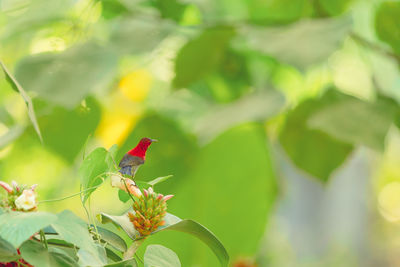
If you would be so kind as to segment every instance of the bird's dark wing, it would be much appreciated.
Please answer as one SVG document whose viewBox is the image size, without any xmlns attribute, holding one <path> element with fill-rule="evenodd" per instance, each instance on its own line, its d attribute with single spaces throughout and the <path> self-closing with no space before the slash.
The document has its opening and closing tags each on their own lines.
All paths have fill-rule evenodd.
<svg viewBox="0 0 400 267">
<path fill-rule="evenodd" d="M 130 154 L 125 154 L 121 160 L 119 164 L 120 169 L 121 168 L 131 166 L 139 166 L 143 164 L 144 164 L 144 160 L 141 158 L 136 156 L 128 155 Z"/>
</svg>

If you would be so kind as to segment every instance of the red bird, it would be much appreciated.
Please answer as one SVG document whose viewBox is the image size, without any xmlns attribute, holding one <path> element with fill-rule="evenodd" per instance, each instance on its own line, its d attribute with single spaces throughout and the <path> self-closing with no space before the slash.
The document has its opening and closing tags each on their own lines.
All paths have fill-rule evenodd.
<svg viewBox="0 0 400 267">
<path fill-rule="evenodd" d="M 144 138 L 142 138 L 135 148 L 134 148 L 125 154 L 121 160 L 119 164 L 120 170 L 118 171 L 122 174 L 130 175 L 130 176 L 134 177 L 136 172 L 141 165 L 144 164 L 145 160 L 145 155 L 148 148 L 151 144 L 152 143 L 157 141 L 156 139 Z"/>
</svg>

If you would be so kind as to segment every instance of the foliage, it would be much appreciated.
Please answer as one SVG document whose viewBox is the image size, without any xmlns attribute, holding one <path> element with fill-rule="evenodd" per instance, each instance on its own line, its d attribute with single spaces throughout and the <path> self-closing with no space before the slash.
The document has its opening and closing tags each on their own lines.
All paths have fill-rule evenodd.
<svg viewBox="0 0 400 267">
<path fill-rule="evenodd" d="M 267 233 L 282 210 L 287 211 L 286 193 L 290 195 L 289 184 L 304 174 L 317 183 L 308 186 L 331 188 L 339 175 L 359 153 L 364 153 L 371 170 L 384 181 L 369 181 L 373 190 L 379 191 L 387 182 L 400 181 L 397 161 L 389 161 L 386 157 L 400 158 L 391 145 L 400 128 L 400 5 L 398 1 L 310 0 L 201 0 L 0 0 L 0 152 L 0 177 L 40 183 L 37 194 L 46 200 L 41 200 L 28 212 L 15 204 L 25 188 L 6 195 L 0 204 L 7 212 L 0 214 L 0 262 L 25 259 L 34 265 L 47 266 L 212 266 L 255 262 L 260 266 L 285 266 L 270 255 L 269 238 L 281 239 Z M 162 195 L 173 192 L 176 196 L 168 205 L 167 222 L 139 244 L 140 236 L 127 215 L 135 198 L 123 189 L 111 191 L 106 182 L 113 177 L 119 179 L 117 163 L 143 136 L 161 140 L 152 147 L 134 182 L 142 192 L 152 186 Z M 318 261 L 331 265 L 344 265 L 323 257 L 335 257 L 318 251 Z M 100 226 L 93 216 L 97 213 L 102 223 L 111 222 L 124 232 L 117 232 L 108 224 Z M 139 257 L 123 258 L 134 243 Z M 301 254 L 288 242 L 296 260 Z M 174 230 L 191 234 L 187 235 L 162 230 Z M 285 237 L 294 238 L 291 234 L 277 231 Z M 75 199 L 61 197 L 74 193 Z M 378 197 L 370 193 L 373 204 Z M 290 253 L 283 248 L 280 256 Z M 314 259 L 313 253 L 303 258 Z M 391 170 L 385 170 L 387 160 Z M 364 174 L 359 169 L 354 176 Z M 172 214 L 193 220 L 180 219 Z"/>
</svg>

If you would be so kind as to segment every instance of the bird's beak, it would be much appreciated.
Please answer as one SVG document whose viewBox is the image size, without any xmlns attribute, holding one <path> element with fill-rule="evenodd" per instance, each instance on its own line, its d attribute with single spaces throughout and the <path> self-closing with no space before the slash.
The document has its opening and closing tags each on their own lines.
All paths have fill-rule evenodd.
<svg viewBox="0 0 400 267">
<path fill-rule="evenodd" d="M 150 139 L 152 143 L 153 142 L 158 142 L 158 140 L 156 139 Z"/>
</svg>

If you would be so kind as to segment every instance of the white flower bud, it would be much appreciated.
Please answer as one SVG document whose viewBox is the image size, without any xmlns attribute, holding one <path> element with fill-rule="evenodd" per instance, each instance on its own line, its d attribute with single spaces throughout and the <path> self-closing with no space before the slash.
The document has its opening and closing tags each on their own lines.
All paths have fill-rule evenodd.
<svg viewBox="0 0 400 267">
<path fill-rule="evenodd" d="M 27 211 L 32 209 L 36 207 L 36 196 L 34 191 L 30 189 L 25 189 L 27 190 L 23 190 L 22 194 L 15 200 L 15 204 L 17 208 L 17 209 Z"/>
</svg>

